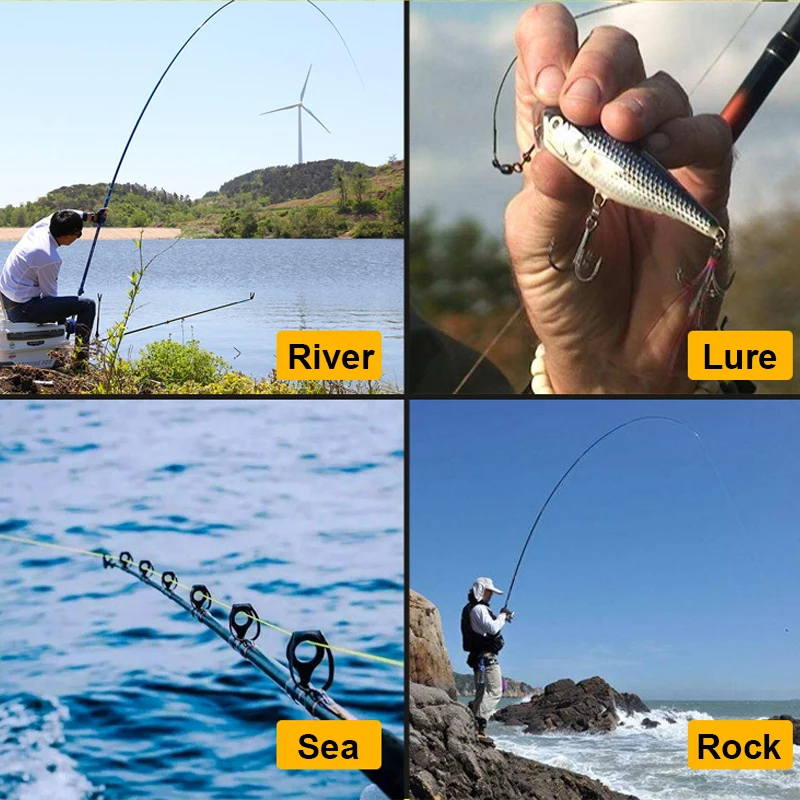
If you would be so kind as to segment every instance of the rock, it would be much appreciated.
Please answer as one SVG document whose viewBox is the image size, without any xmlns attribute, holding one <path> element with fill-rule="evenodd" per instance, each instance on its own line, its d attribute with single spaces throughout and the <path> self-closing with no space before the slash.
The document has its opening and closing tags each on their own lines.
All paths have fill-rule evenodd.
<svg viewBox="0 0 800 800">
<path fill-rule="evenodd" d="M 616 793 L 597 781 L 479 744 L 473 716 L 465 706 L 451 700 L 445 691 L 412 683 L 409 689 L 409 707 L 410 797 L 419 800 L 578 800 L 637 800 L 633 796 Z"/>
<path fill-rule="evenodd" d="M 457 694 L 451 662 L 444 643 L 441 625 L 441 619 L 438 609 L 424 597 L 410 589 L 409 602 L 409 653 L 410 681 L 428 686 L 442 689 L 455 701 Z"/>
<path fill-rule="evenodd" d="M 520 682 L 510 678 L 503 676 L 504 684 L 503 696 L 514 698 L 525 698 L 539 695 L 543 693 L 543 689 L 539 687 L 534 687 L 524 682 Z M 475 693 L 474 678 L 472 673 L 466 674 L 454 673 L 454 678 L 457 691 L 460 696 L 474 697 Z"/>
<path fill-rule="evenodd" d="M 676 720 L 670 716 L 668 716 L 667 715 L 666 720 L 669 724 L 676 724 Z"/>
<path fill-rule="evenodd" d="M 644 718 L 641 723 L 642 727 L 648 729 L 652 729 L 658 727 L 660 723 L 649 718 Z"/>
<path fill-rule="evenodd" d="M 793 724 L 793 743 L 796 745 L 800 745 L 800 719 L 798 719 L 788 715 L 780 715 L 768 718 L 771 720 L 790 720 Z"/>
<path fill-rule="evenodd" d="M 546 686 L 543 695 L 533 698 L 527 702 L 506 707 L 495 714 L 494 719 L 512 725 L 526 725 L 525 732 L 535 734 L 550 730 L 569 730 L 578 732 L 593 731 L 613 731 L 620 721 L 620 714 L 628 715 L 634 712 L 646 713 L 651 711 L 636 694 L 619 693 L 600 677 L 595 676 L 576 683 L 570 679 L 562 679 Z"/>
</svg>

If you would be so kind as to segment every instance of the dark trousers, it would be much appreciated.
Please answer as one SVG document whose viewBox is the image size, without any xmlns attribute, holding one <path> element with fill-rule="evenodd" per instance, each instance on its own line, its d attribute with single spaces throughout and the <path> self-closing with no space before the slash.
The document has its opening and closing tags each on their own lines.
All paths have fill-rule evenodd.
<svg viewBox="0 0 800 800">
<path fill-rule="evenodd" d="M 14 303 L 2 294 L 2 300 L 8 319 L 14 323 L 46 323 L 61 322 L 76 314 L 76 341 L 81 345 L 86 345 L 90 340 L 96 312 L 96 305 L 93 299 L 75 296 L 57 297 L 46 297 L 34 298 L 24 303 Z"/>
</svg>

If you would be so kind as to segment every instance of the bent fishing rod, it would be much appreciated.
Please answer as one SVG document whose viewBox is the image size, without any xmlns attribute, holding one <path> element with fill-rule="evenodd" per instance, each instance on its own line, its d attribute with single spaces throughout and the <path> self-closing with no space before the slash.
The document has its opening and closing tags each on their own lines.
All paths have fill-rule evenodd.
<svg viewBox="0 0 800 800">
<path fill-rule="evenodd" d="M 169 63 L 153 89 L 137 119 L 123 150 L 107 192 L 103 207 L 108 208 L 119 172 L 135 133 L 150 103 L 159 87 L 172 66 L 183 51 L 200 30 L 215 16 L 235 1 L 229 0 L 225 4 L 209 15 L 184 43 Z M 103 223 L 101 222 L 96 225 L 94 236 L 77 295 L 81 297 L 84 293 L 84 287 L 101 228 Z"/>
<path fill-rule="evenodd" d="M 108 208 L 119 172 L 133 138 L 144 115 L 150 103 L 159 87 L 172 66 L 183 51 L 191 41 L 210 20 L 234 2 L 236 0 L 230 0 L 208 16 L 189 37 L 173 57 L 157 82 L 140 113 L 122 152 L 107 193 L 103 207 Z M 326 19 L 336 32 L 343 44 L 354 66 L 363 86 L 363 80 L 354 58 L 344 38 L 338 28 L 328 15 L 311 0 L 305 0 L 313 7 Z M 103 222 L 97 224 L 86 264 L 77 294 L 81 297 L 84 293 L 84 287 L 99 235 Z"/>
<path fill-rule="evenodd" d="M 124 550 L 117 559 L 106 553 L 102 554 L 104 568 L 119 568 L 166 596 L 225 641 L 241 656 L 269 678 L 285 693 L 316 719 L 331 721 L 355 720 L 354 716 L 340 706 L 327 692 L 334 680 L 334 661 L 332 648 L 320 630 L 295 631 L 291 635 L 286 650 L 288 668 L 268 656 L 255 645 L 260 634 L 262 621 L 250 603 L 235 604 L 230 607 L 227 629 L 209 612 L 214 601 L 208 588 L 200 583 L 190 587 L 188 601 L 174 591 L 181 585 L 173 571 L 160 573 L 160 583 L 153 579 L 158 574 L 150 561 L 145 559 L 136 564 L 131 554 Z M 404 797 L 404 749 L 402 741 L 382 727 L 382 766 L 376 770 L 362 770 L 363 774 L 392 800 L 399 800 Z M 322 687 L 318 688 L 311 683 L 313 674 L 323 661 L 327 662 L 327 672 Z M 296 652 L 302 644 L 314 646 L 314 655 L 309 659 L 301 659 Z"/>
<path fill-rule="evenodd" d="M 590 452 L 603 441 L 626 427 L 643 422 L 664 422 L 682 427 L 693 435 L 701 446 L 707 460 L 714 471 L 720 484 L 725 492 L 743 530 L 745 530 L 729 491 L 698 432 L 687 423 L 678 419 L 662 415 L 644 415 L 626 421 L 612 428 L 597 438 L 578 455 L 556 483 L 540 508 L 532 524 L 517 561 L 505 600 L 505 605 L 509 607 L 511 594 L 515 584 L 521 564 L 539 523 L 550 502 L 569 475 Z"/>
<path fill-rule="evenodd" d="M 150 329 L 186 319 L 248 302 L 254 299 L 256 292 L 251 292 L 247 298 L 199 311 L 183 315 L 170 319 L 124 332 L 121 336 L 125 336 Z M 107 338 L 102 341 L 109 341 Z M 97 296 L 101 298 L 102 294 Z"/>
</svg>

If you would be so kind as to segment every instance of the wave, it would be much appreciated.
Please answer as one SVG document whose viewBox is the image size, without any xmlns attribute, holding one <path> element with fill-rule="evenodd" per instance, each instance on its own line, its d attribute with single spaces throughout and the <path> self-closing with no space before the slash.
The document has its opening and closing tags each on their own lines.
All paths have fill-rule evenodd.
<svg viewBox="0 0 800 800">
<path fill-rule="evenodd" d="M 61 751 L 65 742 L 63 725 L 69 718 L 69 710 L 55 698 L 41 698 L 27 693 L 9 697 L 0 697 L 0 796 L 13 800 L 41 800 L 45 798 L 57 798 L 61 800 L 99 800 L 103 789 L 95 787 L 80 772 L 75 761 Z"/>
</svg>

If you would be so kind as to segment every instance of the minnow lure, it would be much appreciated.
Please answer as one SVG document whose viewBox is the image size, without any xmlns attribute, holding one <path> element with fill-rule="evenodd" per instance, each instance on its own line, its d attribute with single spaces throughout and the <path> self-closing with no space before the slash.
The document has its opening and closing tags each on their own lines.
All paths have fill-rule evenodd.
<svg viewBox="0 0 800 800">
<path fill-rule="evenodd" d="M 713 251 L 699 279 L 699 292 L 719 294 L 729 288 L 718 285 L 714 271 L 724 247 L 726 233 L 716 218 L 707 210 L 652 156 L 637 145 L 616 140 L 600 126 L 582 127 L 569 122 L 557 107 L 539 108 L 534 128 L 537 148 L 546 150 L 595 189 L 592 209 L 586 221 L 585 231 L 572 263 L 577 278 L 584 282 L 592 281 L 602 264 L 602 257 L 591 267 L 592 253 L 586 248 L 591 234 L 597 226 L 601 209 L 608 198 L 625 206 L 669 217 L 685 224 L 714 241 Z M 548 255 L 551 266 L 562 270 L 552 259 L 554 240 Z"/>
</svg>

